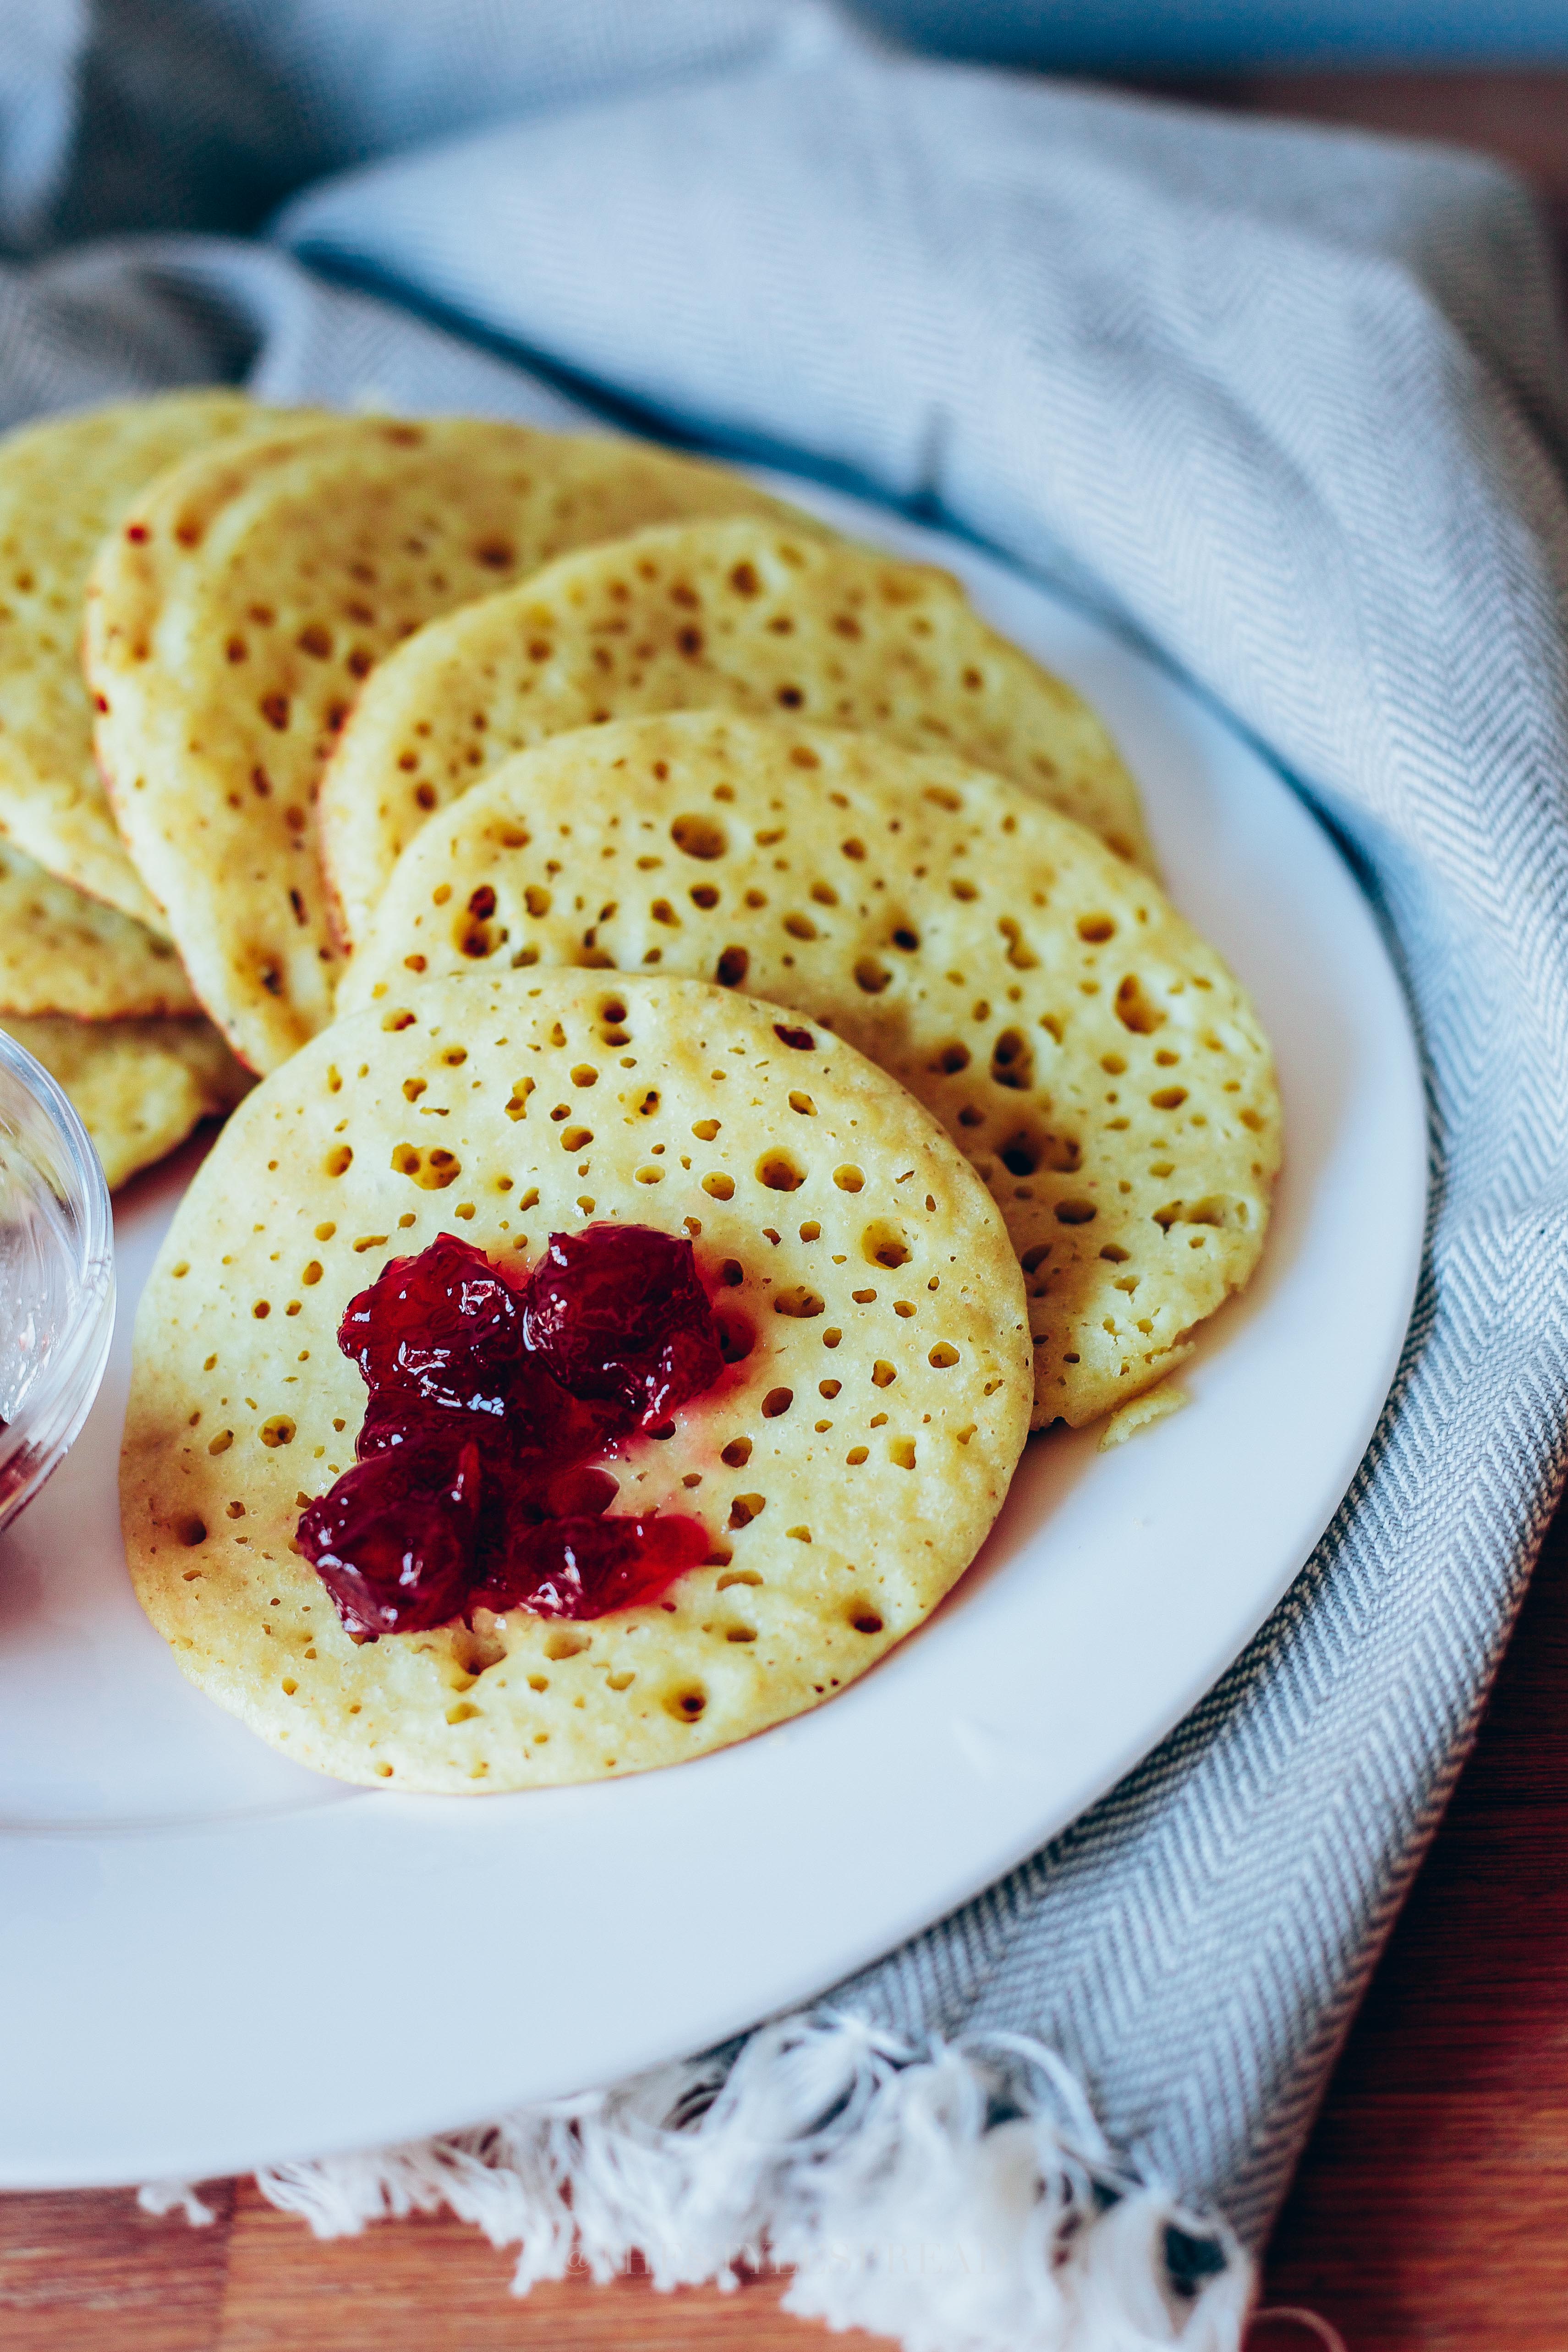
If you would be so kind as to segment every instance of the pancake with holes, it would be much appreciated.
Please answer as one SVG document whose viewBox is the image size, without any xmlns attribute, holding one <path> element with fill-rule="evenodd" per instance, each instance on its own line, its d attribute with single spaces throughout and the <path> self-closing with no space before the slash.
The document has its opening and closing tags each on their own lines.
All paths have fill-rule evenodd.
<svg viewBox="0 0 1568 2352">
<path fill-rule="evenodd" d="M 0 1014 L 67 1014 L 92 1022 L 164 1014 L 195 1014 L 198 1010 L 172 943 L 127 915 L 52 877 L 5 840 L 0 840 Z"/>
<path fill-rule="evenodd" d="M 913 1098 L 840 1040 L 743 997 L 679 981 L 563 972 L 468 978 L 342 1021 L 257 1089 L 226 1128 L 184 1201 L 141 1306 L 121 1485 L 128 1557 L 141 1601 L 193 1681 L 298 1760 L 356 1781 L 460 1793 L 592 1779 L 679 1761 L 801 1713 L 844 1687 L 927 1615 L 973 1558 L 1001 1504 L 1027 1432 L 1031 1381 L 1023 1287 L 1002 1220 L 972 1169 Z M 469 1249 L 533 1298 L 542 1264 L 608 1228 L 679 1250 L 723 1346 L 679 1410 L 618 1440 L 588 1475 L 616 1487 L 601 1528 L 695 1528 L 697 1559 L 649 1598 L 581 1617 L 507 1604 L 491 1580 L 449 1621 L 358 1639 L 372 1617 L 341 1619 L 311 1529 L 379 1444 L 362 1368 L 339 1350 L 339 1323 L 369 1286 L 378 1298 L 437 1255 Z M 459 1383 L 465 1429 L 489 1410 Z"/>
<path fill-rule="evenodd" d="M 923 758 L 870 738 L 697 712 L 594 728 L 515 756 L 419 835 L 405 854 L 342 985 L 343 1004 L 416 1003 L 421 983 L 460 971 L 578 962 L 677 971 L 745 989 L 827 1024 L 901 1080 L 943 1124 L 993 1190 L 1028 1277 L 1038 1423 L 1086 1423 L 1152 1386 L 1191 1351 L 1191 1330 L 1249 1279 L 1262 1246 L 1280 1147 L 1280 1111 L 1268 1045 L 1242 986 L 1151 881 L 1036 798 L 952 761 Z"/>
<path fill-rule="evenodd" d="M 91 709 L 80 667 L 82 596 L 99 544 L 149 480 L 199 448 L 278 422 L 279 415 L 226 387 L 205 387 L 37 423 L 0 440 L 0 565 L 5 583 L 0 615 L 0 830 L 45 869 L 156 928 L 162 921 L 120 838 L 94 756 Z"/>
<path fill-rule="evenodd" d="M 573 728 L 644 713 L 706 707 L 873 730 L 914 750 L 948 751 L 1009 778 L 1087 825 L 1130 861 L 1151 864 L 1136 789 L 1103 723 L 1076 692 L 984 625 L 951 575 L 758 518 L 742 517 L 661 529 L 561 560 L 525 583 L 428 625 L 383 664 L 353 714 L 326 774 L 321 816 L 323 860 L 346 938 L 361 937 L 399 853 L 427 819 L 511 752 Z"/>
<path fill-rule="evenodd" d="M 212 1025 L 203 1018 L 148 1018 L 91 1023 L 67 1017 L 16 1018 L 5 1015 L 4 1030 L 47 1068 L 72 1102 L 100 1160 L 111 1191 L 176 1150 L 205 1118 L 221 1117 L 242 1097 L 252 1082 Z"/>
<path fill-rule="evenodd" d="M 511 425 L 453 418 L 414 424 L 359 417 L 299 425 L 176 467 L 138 500 L 101 551 L 87 593 L 87 666 L 98 713 L 96 744 L 118 820 L 138 869 L 164 913 L 200 1000 L 252 1068 L 273 1068 L 330 1018 L 336 953 L 318 869 L 314 801 L 325 759 L 373 666 L 425 622 L 523 576 L 565 550 L 683 515 L 779 508 L 736 476 L 634 443 L 554 436 Z"/>
</svg>

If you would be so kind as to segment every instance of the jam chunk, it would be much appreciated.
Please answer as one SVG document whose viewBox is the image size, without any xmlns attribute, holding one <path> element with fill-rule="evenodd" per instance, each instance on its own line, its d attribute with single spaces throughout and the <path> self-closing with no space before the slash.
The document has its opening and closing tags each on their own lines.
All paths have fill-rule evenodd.
<svg viewBox="0 0 1568 2352">
<path fill-rule="evenodd" d="M 708 1553 L 701 1524 L 682 1515 L 613 1515 L 617 1481 L 599 1462 L 709 1390 L 725 1367 L 721 1334 L 688 1242 L 647 1228 L 600 1223 L 574 1235 L 553 1235 L 533 1272 L 519 1286 L 470 1244 L 445 1234 L 417 1255 L 390 1261 L 372 1286 L 351 1301 L 340 1326 L 339 1347 L 358 1366 L 369 1393 L 353 1465 L 300 1517 L 298 1538 L 350 1630 L 360 1636 L 423 1630 L 488 1607 L 584 1620 L 651 1600 Z"/>
<path fill-rule="evenodd" d="M 552 1235 L 529 1282 L 524 1307 L 526 1342 L 561 1385 L 576 1398 L 609 1400 L 635 1414 L 637 1428 L 652 1427 L 714 1384 L 724 1366 L 720 1337 L 709 1299 L 697 1275 L 690 1241 L 642 1228 L 598 1223 L 575 1235 Z"/>
</svg>

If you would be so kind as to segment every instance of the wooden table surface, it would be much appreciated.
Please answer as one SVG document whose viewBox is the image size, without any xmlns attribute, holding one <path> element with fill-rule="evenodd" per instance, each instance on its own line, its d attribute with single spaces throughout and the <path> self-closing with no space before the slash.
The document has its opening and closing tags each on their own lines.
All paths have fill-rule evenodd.
<svg viewBox="0 0 1568 2352">
<path fill-rule="evenodd" d="M 1552 1531 L 1477 1748 L 1348 2043 L 1268 2260 L 1264 2304 L 1321 2314 L 1352 2352 L 1568 2352 L 1568 1511 Z M 805 2352 L 811 2342 L 847 2341 L 781 2313 L 782 2280 L 659 2296 L 637 2274 L 601 2289 L 577 2279 L 513 2301 L 508 2258 L 449 2217 L 383 2225 L 358 2240 L 320 2245 L 244 2182 L 207 2189 L 218 2217 L 208 2229 L 140 2215 L 129 2192 L 0 2196 L 0 2352 Z M 1507 156 L 1533 177 L 1561 236 L 1568 227 L 1568 73 L 1258 77 L 1205 88 L 1217 102 L 1460 139 Z M 1255 2324 L 1247 2352 L 1303 2352 L 1330 2339 L 1297 2321 Z"/>
</svg>

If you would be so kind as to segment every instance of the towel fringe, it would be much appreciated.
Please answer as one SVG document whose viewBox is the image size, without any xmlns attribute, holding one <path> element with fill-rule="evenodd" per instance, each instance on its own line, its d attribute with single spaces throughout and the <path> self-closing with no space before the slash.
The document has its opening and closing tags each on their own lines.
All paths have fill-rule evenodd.
<svg viewBox="0 0 1568 2352">
<path fill-rule="evenodd" d="M 263 2195 L 324 2238 L 357 2233 L 372 2221 L 447 2207 L 498 2245 L 519 2247 L 514 2293 L 579 2270 L 604 2283 L 640 2258 L 658 2290 L 707 2282 L 732 2289 L 745 2272 L 792 2271 L 783 2306 L 801 2315 L 892 2336 L 916 2352 L 1238 2352 L 1255 2284 L 1253 2264 L 1227 2228 L 1117 2163 L 1074 2076 L 1054 2053 L 1027 2037 L 976 2034 L 912 2045 L 843 2012 L 816 2011 L 760 2028 L 738 2050 L 652 2070 L 610 2090 L 539 2104 L 488 2126 L 382 2150 L 274 2166 L 257 2174 Z M 204 2215 L 192 2189 L 168 2182 L 142 2190 L 144 2210 Z"/>
</svg>

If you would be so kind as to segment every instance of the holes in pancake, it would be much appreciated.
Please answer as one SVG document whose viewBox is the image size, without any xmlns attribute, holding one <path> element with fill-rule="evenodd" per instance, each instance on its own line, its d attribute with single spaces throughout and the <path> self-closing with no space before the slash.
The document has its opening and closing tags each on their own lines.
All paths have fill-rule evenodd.
<svg viewBox="0 0 1568 2352">
<path fill-rule="evenodd" d="M 544 1646 L 546 1657 L 552 1662 L 561 1662 L 580 1655 L 591 1647 L 592 1635 L 565 1628 L 560 1628 L 552 1632 L 546 1639 Z"/>
<path fill-rule="evenodd" d="M 560 1139 L 562 1149 L 570 1154 L 582 1150 L 594 1141 L 594 1131 L 584 1127 L 574 1125 L 563 1128 Z"/>
<path fill-rule="evenodd" d="M 773 1311 L 777 1314 L 794 1319 L 815 1319 L 825 1312 L 825 1300 L 805 1285 L 790 1286 L 777 1293 L 773 1299 Z"/>
<path fill-rule="evenodd" d="M 910 1238 L 904 1228 L 893 1221 L 884 1219 L 874 1222 L 864 1230 L 861 1238 L 861 1254 L 867 1262 L 889 1271 L 910 1263 L 912 1254 Z"/>
<path fill-rule="evenodd" d="M 809 1095 L 800 1090 L 791 1090 L 788 1099 L 791 1109 L 800 1115 L 816 1117 L 816 1103 Z"/>
<path fill-rule="evenodd" d="M 795 1050 L 813 1050 L 816 1045 L 816 1038 L 808 1029 L 798 1025 L 776 1023 L 773 1025 L 775 1035 L 787 1046 Z"/>
<path fill-rule="evenodd" d="M 1007 944 L 1007 962 L 1016 970 L 1028 970 L 1037 968 L 1038 959 L 1024 940 L 1019 924 L 1011 918 L 1004 918 L 998 923 L 998 931 Z"/>
<path fill-rule="evenodd" d="M 454 943 L 465 957 L 477 961 L 492 955 L 508 936 L 506 927 L 493 925 L 491 921 L 496 907 L 496 893 L 489 885 L 481 885 L 470 895 L 464 915 L 459 918 L 454 929 Z"/>
<path fill-rule="evenodd" d="M 511 1096 L 505 1108 L 506 1115 L 514 1121 L 525 1118 L 527 1102 L 535 1088 L 535 1081 L 530 1076 L 523 1076 L 515 1083 Z M 410 1084 L 417 1084 L 419 1091 L 424 1091 L 423 1083 L 411 1081 Z"/>
<path fill-rule="evenodd" d="M 712 1141 L 720 1131 L 721 1122 L 715 1118 L 705 1118 L 694 1123 L 691 1131 L 693 1137 L 701 1141 Z"/>
<path fill-rule="evenodd" d="M 462 1172 L 460 1161 L 450 1150 L 438 1146 L 423 1148 L 403 1141 L 394 1148 L 390 1163 L 394 1171 L 407 1177 L 421 1189 L 431 1191 L 445 1189 L 452 1184 Z"/>
<path fill-rule="evenodd" d="M 189 1515 L 175 1522 L 174 1531 L 180 1543 L 187 1548 L 195 1548 L 205 1541 L 208 1531 L 205 1523 L 198 1516 Z"/>
<path fill-rule="evenodd" d="M 1130 973 L 1119 983 L 1114 1001 L 1114 1011 L 1119 1021 L 1131 1033 L 1141 1034 L 1153 1034 L 1166 1023 L 1167 1013 L 1145 990 L 1140 978 Z"/>
<path fill-rule="evenodd" d="M 1114 938 L 1117 927 L 1113 919 L 1107 913 L 1098 912 L 1084 915 L 1079 919 L 1077 925 L 1078 936 L 1086 943 L 1101 944 Z"/>
<path fill-rule="evenodd" d="M 755 1641 L 756 1637 L 755 1628 L 738 1625 L 732 1625 L 726 1630 L 726 1640 L 732 1643 L 748 1643 Z"/>
<path fill-rule="evenodd" d="M 750 1460 L 752 1449 L 752 1441 L 744 1436 L 730 1441 L 721 1451 L 721 1459 L 731 1468 L 741 1468 L 746 1466 Z"/>
<path fill-rule="evenodd" d="M 1093 1221 L 1098 1214 L 1097 1205 L 1091 1201 L 1081 1198 L 1070 1198 L 1058 1201 L 1055 1205 L 1055 1217 L 1059 1223 L 1068 1226 L 1084 1225 Z"/>
<path fill-rule="evenodd" d="M 896 1381 L 898 1375 L 896 1367 L 885 1360 L 877 1360 L 873 1366 L 871 1375 L 872 1384 L 879 1389 L 889 1387 Z"/>
<path fill-rule="evenodd" d="M 738 988 L 745 980 L 749 968 L 749 951 L 739 945 L 731 945 L 721 952 L 715 964 L 715 978 L 717 984 L 729 988 Z"/>
<path fill-rule="evenodd" d="M 1032 1045 L 1020 1030 L 1009 1027 L 999 1034 L 993 1046 L 990 1067 L 991 1077 L 997 1085 L 1015 1090 L 1028 1091 L 1034 1085 L 1034 1056 Z"/>
<path fill-rule="evenodd" d="M 270 1417 L 261 1424 L 259 1434 L 262 1444 L 271 1450 L 291 1444 L 296 1433 L 296 1423 L 289 1415 L 280 1413 Z"/>
<path fill-rule="evenodd" d="M 599 1073 L 595 1066 L 580 1064 L 574 1066 L 570 1073 L 571 1084 L 579 1088 L 590 1087 L 597 1083 Z M 652 1099 L 656 1108 L 658 1099 L 656 1094 Z"/>
<path fill-rule="evenodd" d="M 451 1655 L 454 1664 L 463 1675 L 476 1679 L 507 1657 L 507 1644 L 495 1633 L 459 1624 L 451 1631 Z"/>
<path fill-rule="evenodd" d="M 708 1705 L 708 1695 L 701 1686 L 691 1685 L 672 1694 L 666 1703 L 668 1712 L 679 1719 L 693 1724 L 701 1717 Z"/>
<path fill-rule="evenodd" d="M 670 828 L 670 836 L 677 847 L 689 856 L 704 861 L 711 861 L 722 857 L 728 847 L 727 835 L 722 826 L 710 815 L 696 814 L 684 814 L 675 818 Z"/>
<path fill-rule="evenodd" d="M 932 1072 L 950 1076 L 959 1074 L 969 1066 L 971 1059 L 970 1049 L 960 1041 L 953 1041 L 942 1048 L 927 1067 Z"/>
<path fill-rule="evenodd" d="M 854 976 L 858 986 L 868 994 L 879 994 L 887 988 L 892 976 L 889 971 L 877 958 L 868 955 L 858 959 L 854 968 Z"/>
<path fill-rule="evenodd" d="M 794 1402 L 794 1391 L 786 1387 L 779 1387 L 769 1391 L 763 1401 L 762 1411 L 763 1417 L 771 1419 L 779 1417 L 787 1412 Z"/>
<path fill-rule="evenodd" d="M 848 1193 L 857 1194 L 864 1189 L 865 1180 L 863 1172 L 858 1167 L 852 1164 L 844 1164 L 834 1171 L 833 1181 L 837 1188 Z"/>
<path fill-rule="evenodd" d="M 765 1508 L 765 1497 L 759 1493 L 736 1495 L 732 1499 L 727 1523 L 730 1529 L 742 1529 L 760 1516 Z"/>
<path fill-rule="evenodd" d="M 788 1193 L 799 1189 L 805 1180 L 805 1172 L 793 1154 L 776 1150 L 764 1155 L 757 1164 L 756 1174 L 763 1185 L 769 1190 Z"/>
<path fill-rule="evenodd" d="M 947 1342 L 940 1342 L 929 1351 L 928 1362 L 933 1369 L 942 1370 L 950 1369 L 960 1360 L 959 1350 Z"/>
<path fill-rule="evenodd" d="M 895 1465 L 907 1470 L 912 1470 L 916 1465 L 916 1444 L 910 1437 L 896 1437 L 889 1443 L 889 1456 Z"/>
<path fill-rule="evenodd" d="M 1179 1202 L 1168 1204 L 1153 1213 L 1153 1221 L 1167 1232 L 1175 1224 L 1197 1225 L 1224 1230 L 1244 1230 L 1250 1224 L 1250 1210 L 1247 1201 L 1238 1198 L 1211 1195 L 1192 1202 Z"/>
<path fill-rule="evenodd" d="M 731 1364 L 745 1360 L 755 1348 L 755 1334 L 750 1323 L 731 1309 L 720 1307 L 715 1309 L 715 1322 L 717 1326 L 721 1354 L 725 1362 Z"/>
<path fill-rule="evenodd" d="M 720 1576 L 717 1581 L 716 1590 L 721 1592 L 734 1586 L 760 1587 L 764 1580 L 759 1572 L 752 1570 L 731 1570 Z"/>
<path fill-rule="evenodd" d="M 721 1171 L 713 1171 L 701 1178 L 702 1189 L 711 1197 L 721 1201 L 727 1201 L 732 1198 L 735 1189 L 734 1181 L 727 1174 Z"/>
<path fill-rule="evenodd" d="M 1179 1108 L 1188 1097 L 1186 1089 L 1178 1086 L 1160 1089 L 1152 1094 L 1149 1099 L 1152 1107 L 1162 1111 L 1170 1111 Z"/>
<path fill-rule="evenodd" d="M 1020 1177 L 1031 1175 L 1043 1167 L 1058 1173 L 1074 1173 L 1080 1168 L 1083 1155 L 1077 1138 L 1054 1135 L 1041 1129 L 1021 1128 L 1000 1147 L 999 1155 L 1009 1172 Z"/>
<path fill-rule="evenodd" d="M 352 1164 L 353 1157 L 353 1148 L 346 1144 L 338 1144 L 330 1149 L 323 1160 L 323 1172 L 330 1177 L 338 1177 L 343 1174 Z"/>
<path fill-rule="evenodd" d="M 855 1631 L 868 1636 L 880 1633 L 884 1629 L 884 1619 L 875 1609 L 863 1602 L 852 1603 L 848 1615 L 848 1622 Z"/>
<path fill-rule="evenodd" d="M 845 1457 L 847 1466 L 861 1466 L 868 1457 L 868 1449 L 864 1445 L 857 1445 L 849 1449 Z"/>
<path fill-rule="evenodd" d="M 689 894 L 693 904 L 701 910 L 710 911 L 718 906 L 720 894 L 715 885 L 701 884 L 692 887 Z"/>
</svg>

